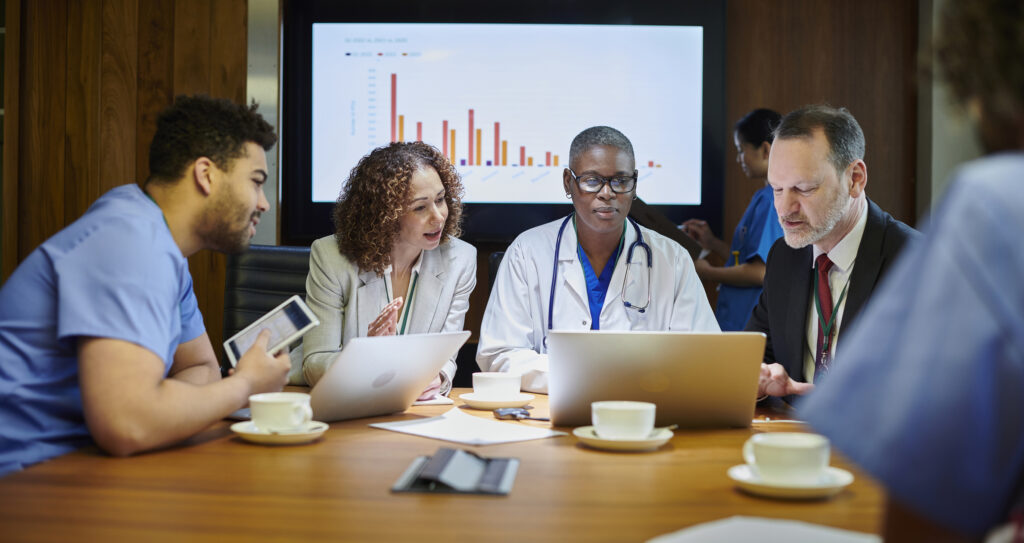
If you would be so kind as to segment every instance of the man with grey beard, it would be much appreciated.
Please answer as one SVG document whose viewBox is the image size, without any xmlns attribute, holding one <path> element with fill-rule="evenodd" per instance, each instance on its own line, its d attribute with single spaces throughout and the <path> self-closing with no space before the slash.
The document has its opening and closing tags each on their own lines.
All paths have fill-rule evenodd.
<svg viewBox="0 0 1024 543">
<path fill-rule="evenodd" d="M 759 383 L 759 397 L 784 396 L 790 400 L 813 389 L 813 383 L 828 373 L 843 331 L 847 330 L 907 241 L 918 236 L 916 231 L 889 215 L 866 197 L 867 169 L 864 159 L 865 146 L 863 132 L 854 117 L 844 108 L 818 105 L 804 107 L 785 115 L 776 131 L 769 158 L 768 181 L 773 190 L 775 207 L 785 236 L 774 244 L 768 258 L 763 292 L 745 329 L 764 332 L 768 337 Z"/>
</svg>

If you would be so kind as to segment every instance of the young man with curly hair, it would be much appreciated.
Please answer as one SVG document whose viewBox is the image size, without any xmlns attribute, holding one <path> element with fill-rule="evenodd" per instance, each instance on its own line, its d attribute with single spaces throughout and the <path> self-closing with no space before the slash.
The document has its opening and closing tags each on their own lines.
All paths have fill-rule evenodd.
<svg viewBox="0 0 1024 543">
<path fill-rule="evenodd" d="M 0 475 L 92 443 L 118 457 L 177 443 L 245 405 L 250 394 L 282 389 L 288 369 L 287 355 L 268 356 L 266 334 L 241 358 L 233 375 L 223 380 L 193 290 L 186 258 L 202 249 L 233 253 L 246 249 L 261 213 L 269 207 L 262 188 L 267 176 L 265 151 L 277 141 L 271 126 L 252 108 L 202 96 L 181 97 L 159 116 L 150 151 L 150 175 L 143 185 L 123 185 L 107 192 L 80 218 L 42 244 L 24 260 L 0 291 Z"/>
</svg>

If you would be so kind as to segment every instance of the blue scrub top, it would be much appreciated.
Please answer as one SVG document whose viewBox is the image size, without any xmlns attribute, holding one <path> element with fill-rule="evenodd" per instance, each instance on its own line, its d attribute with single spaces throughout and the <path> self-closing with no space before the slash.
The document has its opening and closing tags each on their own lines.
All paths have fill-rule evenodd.
<svg viewBox="0 0 1024 543">
<path fill-rule="evenodd" d="M 730 251 L 739 251 L 739 262 L 745 263 L 757 258 L 766 263 L 769 251 L 776 240 L 784 235 L 775 210 L 772 190 L 770 186 L 766 186 L 756 192 L 735 230 Z M 719 291 L 716 316 L 722 331 L 738 331 L 744 329 L 753 309 L 759 298 L 762 290 L 761 286 L 751 287 L 741 287 L 722 284 Z M 736 265 L 736 259 L 731 256 L 725 267 L 730 267 Z"/>
</svg>

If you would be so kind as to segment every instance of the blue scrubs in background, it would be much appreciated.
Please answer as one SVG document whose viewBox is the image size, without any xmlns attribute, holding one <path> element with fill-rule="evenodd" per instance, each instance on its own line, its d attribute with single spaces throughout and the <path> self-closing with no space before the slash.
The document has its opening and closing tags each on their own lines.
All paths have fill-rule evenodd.
<svg viewBox="0 0 1024 543">
<path fill-rule="evenodd" d="M 735 230 L 730 251 L 739 253 L 739 263 L 746 263 L 757 257 L 766 262 L 769 251 L 776 240 L 784 235 L 775 210 L 772 190 L 770 186 L 766 186 L 756 192 Z M 723 331 L 739 331 L 743 330 L 762 291 L 762 286 L 741 287 L 722 284 L 719 291 L 716 314 L 720 326 Z M 735 266 L 737 262 L 735 256 L 731 256 L 725 267 Z"/>
</svg>

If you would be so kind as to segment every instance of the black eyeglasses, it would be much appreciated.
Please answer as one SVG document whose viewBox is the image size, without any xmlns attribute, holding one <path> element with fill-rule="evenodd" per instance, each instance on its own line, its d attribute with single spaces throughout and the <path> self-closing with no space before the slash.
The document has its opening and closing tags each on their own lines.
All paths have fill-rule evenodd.
<svg viewBox="0 0 1024 543">
<path fill-rule="evenodd" d="M 612 192 L 617 194 L 628 193 L 634 190 L 638 177 L 638 171 L 634 170 L 633 176 L 627 176 L 619 175 L 611 177 L 604 177 L 590 173 L 585 173 L 578 177 L 571 168 L 567 168 L 581 192 L 590 193 L 596 193 L 602 190 L 605 184 L 609 184 Z"/>
</svg>

